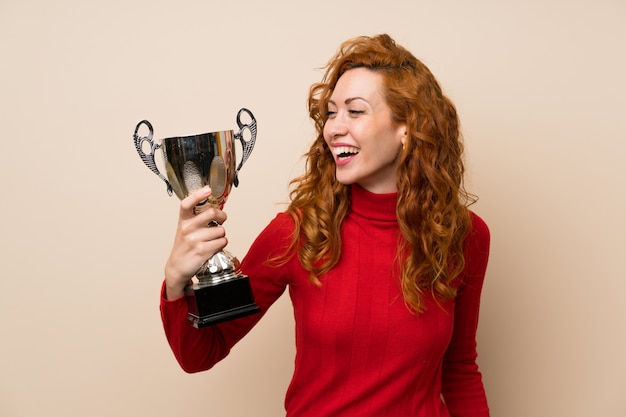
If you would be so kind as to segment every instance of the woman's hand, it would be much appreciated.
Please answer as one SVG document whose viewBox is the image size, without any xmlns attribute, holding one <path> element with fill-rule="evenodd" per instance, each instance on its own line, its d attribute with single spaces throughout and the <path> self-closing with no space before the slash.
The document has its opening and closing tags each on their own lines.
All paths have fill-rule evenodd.
<svg viewBox="0 0 626 417">
<path fill-rule="evenodd" d="M 181 202 L 178 225 L 173 246 L 165 267 L 165 275 L 166 297 L 171 300 L 181 297 L 184 293 L 184 289 L 191 279 L 205 262 L 216 253 L 224 248 L 228 242 L 225 236 L 225 230 L 221 225 L 227 218 L 226 213 L 216 207 L 210 206 L 203 210 L 196 210 L 196 206 L 207 198 L 211 193 L 211 189 L 207 186 L 189 195 Z"/>
</svg>

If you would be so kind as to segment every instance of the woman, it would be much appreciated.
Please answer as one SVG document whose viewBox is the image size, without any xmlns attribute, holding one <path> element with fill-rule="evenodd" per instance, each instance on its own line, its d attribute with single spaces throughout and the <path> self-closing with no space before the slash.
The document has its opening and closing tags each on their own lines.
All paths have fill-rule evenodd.
<svg viewBox="0 0 626 417">
<path fill-rule="evenodd" d="M 466 208 L 471 202 L 463 187 L 462 147 L 456 111 L 427 67 L 386 35 L 361 37 L 346 41 L 329 63 L 323 80 L 311 87 L 308 104 L 318 135 L 307 155 L 305 174 L 292 181 L 291 203 L 286 212 L 278 214 L 254 242 L 240 267 L 249 278 L 261 313 L 198 330 L 186 324 L 187 309 L 182 290 L 206 258 L 227 244 L 223 227 L 207 227 L 213 220 L 223 224 L 227 215 L 215 208 L 196 215 L 193 208 L 211 193 L 206 187 L 181 202 L 179 224 L 172 252 L 166 265 L 161 310 L 166 334 L 176 358 L 187 373 L 209 369 L 228 354 L 231 347 L 249 331 L 287 287 L 293 304 L 296 324 L 296 355 L 294 375 L 284 400 L 288 416 L 489 416 L 489 411 L 476 359 L 476 334 L 481 290 L 488 259 L 490 231 L 482 220 Z"/>
</svg>

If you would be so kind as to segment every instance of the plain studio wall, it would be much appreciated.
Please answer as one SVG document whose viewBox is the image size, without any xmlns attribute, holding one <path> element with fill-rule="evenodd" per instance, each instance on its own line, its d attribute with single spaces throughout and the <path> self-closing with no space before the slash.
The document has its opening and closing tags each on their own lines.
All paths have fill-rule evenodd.
<svg viewBox="0 0 626 417">
<path fill-rule="evenodd" d="M 485 1 L 281 1 L 111 1 L 107 2 L 0 0 L 0 120 L 2 181 L 0 327 L 0 415 L 8 417 L 127 416 L 147 415 L 284 416 L 283 397 L 294 365 L 293 316 L 286 295 L 224 361 L 210 371 L 189 376 L 178 367 L 163 335 L 158 308 L 159 290 L 176 223 L 179 200 L 166 196 L 165 185 L 142 164 L 132 144 L 132 132 L 142 118 L 152 121 L 156 138 L 236 128 L 235 116 L 240 107 L 250 108 L 259 122 L 257 144 L 226 206 L 229 249 L 241 258 L 255 237 L 287 200 L 288 181 L 303 170 L 301 156 L 314 136 L 304 105 L 308 89 L 341 41 L 356 35 L 387 32 L 425 61 L 459 109 L 467 151 L 468 188 L 481 198 L 473 209 L 487 221 L 492 231 L 492 254 L 484 291 L 479 334 L 479 359 L 494 417 L 626 417 L 626 273 L 626 202 L 625 191 L 626 4 L 623 0 Z"/>
</svg>

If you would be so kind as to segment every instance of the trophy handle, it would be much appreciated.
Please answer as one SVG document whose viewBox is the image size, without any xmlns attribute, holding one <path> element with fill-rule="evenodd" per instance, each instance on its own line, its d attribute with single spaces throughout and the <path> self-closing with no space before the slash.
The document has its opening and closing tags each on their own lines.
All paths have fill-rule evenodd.
<svg viewBox="0 0 626 417">
<path fill-rule="evenodd" d="M 174 193 L 170 183 L 160 172 L 155 161 L 155 151 L 161 148 L 161 144 L 158 144 L 153 141 L 153 128 L 150 122 L 146 120 L 143 120 L 137 124 L 133 137 L 136 149 L 140 157 L 146 166 L 166 183 L 167 191 L 170 196 Z M 140 127 L 145 124 L 149 130 L 148 136 L 142 137 L 138 136 L 138 132 Z M 144 153 L 143 146 L 144 142 L 148 142 L 150 145 L 150 153 Z"/>
<path fill-rule="evenodd" d="M 245 108 L 241 108 L 238 113 L 236 120 L 240 130 L 234 135 L 235 139 L 240 140 L 242 147 L 242 157 L 236 169 L 235 176 L 233 183 L 236 188 L 239 185 L 238 174 L 246 160 L 248 159 L 254 147 L 257 133 L 257 127 L 256 120 L 251 111 Z M 251 120 L 249 124 L 244 124 L 241 120 L 241 116 L 244 112 L 248 114 Z M 250 131 L 252 137 L 247 141 L 243 138 L 243 133 L 246 129 Z"/>
</svg>

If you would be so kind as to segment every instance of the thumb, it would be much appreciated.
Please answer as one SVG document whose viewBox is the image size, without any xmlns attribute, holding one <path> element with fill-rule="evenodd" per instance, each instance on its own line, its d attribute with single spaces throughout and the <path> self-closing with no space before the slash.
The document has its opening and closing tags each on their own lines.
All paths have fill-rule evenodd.
<svg viewBox="0 0 626 417">
<path fill-rule="evenodd" d="M 180 218 L 190 218 L 195 216 L 195 207 L 200 203 L 207 199 L 211 194 L 211 190 L 208 185 L 197 190 L 182 200 L 180 208 Z"/>
</svg>

